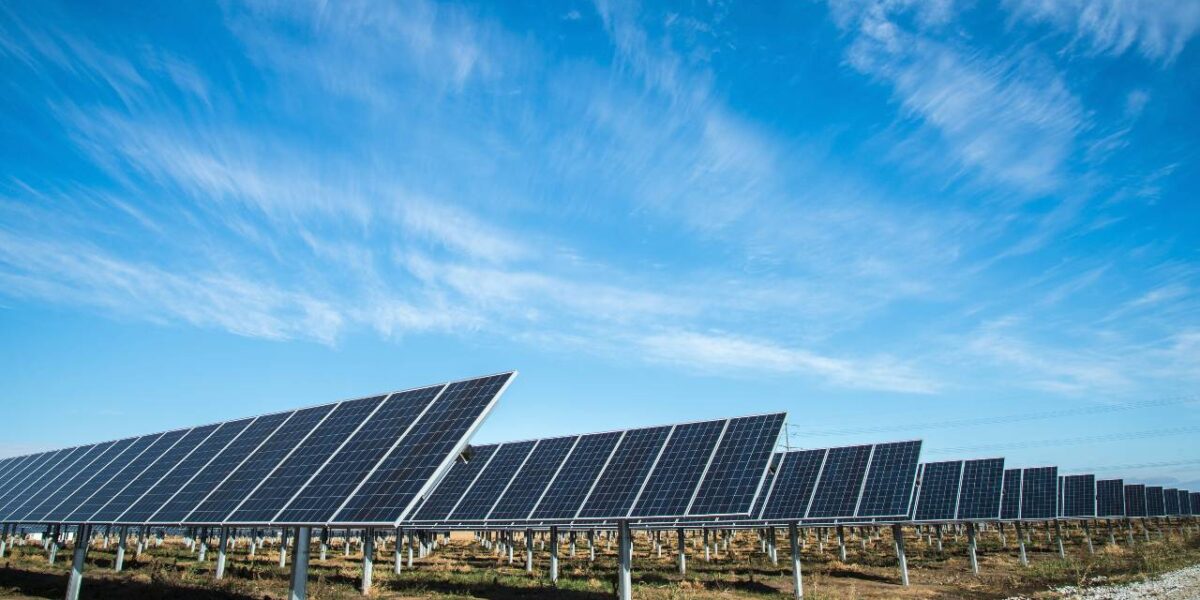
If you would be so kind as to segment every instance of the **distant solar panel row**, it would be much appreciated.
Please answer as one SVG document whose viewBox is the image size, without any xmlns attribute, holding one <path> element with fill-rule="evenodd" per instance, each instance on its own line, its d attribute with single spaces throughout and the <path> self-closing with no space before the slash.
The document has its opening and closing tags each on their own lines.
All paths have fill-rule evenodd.
<svg viewBox="0 0 1200 600">
<path fill-rule="evenodd" d="M 1095 475 L 1088 474 L 1070 475 L 1061 477 L 1062 485 L 1062 504 L 1061 515 L 1066 518 L 1093 518 L 1097 516 L 1097 507 L 1096 482 Z"/>
<path fill-rule="evenodd" d="M 923 464 L 921 468 L 917 500 L 914 510 L 914 520 L 921 522 L 989 520 L 999 519 L 1000 514 L 1004 471 L 1004 458 L 949 461 Z"/>
<path fill-rule="evenodd" d="M 892 443 L 787 452 L 780 455 L 764 499 L 756 510 L 757 520 L 769 522 L 801 521 L 816 522 L 844 522 L 907 518 L 912 501 L 921 445 L 920 440 Z"/>
<path fill-rule="evenodd" d="M 1096 481 L 1097 517 L 1126 517 L 1124 489 L 1124 482 L 1120 479 L 1111 479 Z"/>
<path fill-rule="evenodd" d="M 629 518 L 641 519 L 748 515 L 761 486 L 786 417 L 784 413 L 475 447 L 470 460 L 457 462 L 415 513 L 414 521 L 428 523 L 590 522 Z"/>
<path fill-rule="evenodd" d="M 0 463 L 0 522 L 37 523 L 278 524 L 385 524 L 403 520 L 436 475 L 444 471 L 494 404 L 515 373 L 497 375 L 204 426 L 13 458 Z"/>
</svg>

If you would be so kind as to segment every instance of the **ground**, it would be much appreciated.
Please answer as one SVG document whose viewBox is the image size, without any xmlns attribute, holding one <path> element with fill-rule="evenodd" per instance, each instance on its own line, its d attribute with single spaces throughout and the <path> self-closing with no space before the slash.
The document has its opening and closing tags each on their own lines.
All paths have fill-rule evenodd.
<svg viewBox="0 0 1200 600">
<path fill-rule="evenodd" d="M 863 599 L 906 598 L 949 599 L 1058 598 L 1055 588 L 1131 582 L 1200 563 L 1200 535 L 1169 526 L 1161 539 L 1155 532 L 1148 543 L 1140 535 L 1131 547 L 1122 535 L 1111 545 L 1098 538 L 1095 555 L 1088 553 L 1079 528 L 1067 528 L 1067 559 L 1061 559 L 1043 531 L 1033 533 L 1029 549 L 1030 567 L 1020 567 L 1010 528 L 1005 548 L 995 528 L 980 534 L 980 576 L 971 575 L 964 536 L 946 535 L 943 553 L 909 528 L 907 538 L 911 586 L 901 587 L 889 531 L 863 546 L 857 537 L 849 537 L 847 562 L 838 561 L 836 545 L 827 538 L 823 552 L 812 535 L 802 553 L 806 599 Z M 556 587 L 547 580 L 547 553 L 538 549 L 534 576 L 524 573 L 520 544 L 514 566 L 465 535 L 451 541 L 397 576 L 392 573 L 390 545 L 377 556 L 372 596 L 379 598 L 484 598 L 488 599 L 545 598 L 580 600 L 611 598 L 614 592 L 615 546 L 599 540 L 597 562 L 589 563 L 585 543 L 581 539 L 574 559 L 563 544 L 562 575 Z M 225 581 L 213 581 L 214 551 L 201 563 L 174 538 L 127 563 L 122 573 L 112 571 L 113 548 L 91 550 L 83 591 L 84 598 L 115 598 L 256 600 L 282 598 L 286 594 L 288 570 L 279 568 L 277 548 L 271 545 L 251 560 L 240 546 L 231 556 Z M 653 599 L 758 599 L 786 597 L 792 587 L 785 535 L 780 534 L 779 565 L 773 565 L 762 553 L 755 533 L 741 532 L 727 551 L 706 562 L 702 550 L 689 543 L 689 570 L 684 578 L 676 573 L 674 555 L 668 543 L 660 559 L 646 536 L 636 539 L 634 566 L 634 597 Z M 56 565 L 49 565 L 39 544 L 17 547 L 0 568 L 0 598 L 63 598 L 70 553 L 62 550 Z M 343 556 L 336 540 L 327 560 L 311 562 L 309 596 L 316 599 L 357 599 L 361 555 Z"/>
</svg>

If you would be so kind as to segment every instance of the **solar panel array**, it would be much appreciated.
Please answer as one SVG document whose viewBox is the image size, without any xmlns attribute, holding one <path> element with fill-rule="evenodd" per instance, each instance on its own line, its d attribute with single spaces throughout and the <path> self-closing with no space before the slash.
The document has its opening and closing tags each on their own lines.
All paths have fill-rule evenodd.
<svg viewBox="0 0 1200 600">
<path fill-rule="evenodd" d="M 1122 517 L 1126 516 L 1125 506 L 1124 483 L 1122 479 L 1110 479 L 1096 481 L 1096 517 Z"/>
<path fill-rule="evenodd" d="M 1054 519 L 1058 514 L 1058 484 L 1057 467 L 1023 468 L 1021 478 L 1020 501 L 1020 510 L 1019 519 L 1024 520 L 1045 520 Z"/>
<path fill-rule="evenodd" d="M 1145 496 L 1146 516 L 1151 517 L 1166 516 L 1166 511 L 1164 497 L 1164 489 L 1160 486 L 1145 486 Z"/>
<path fill-rule="evenodd" d="M 946 461 L 922 465 L 916 504 L 914 510 L 914 520 L 922 522 L 990 520 L 1000 518 L 1004 473 L 1004 458 Z"/>
<path fill-rule="evenodd" d="M 1068 518 L 1093 518 L 1097 516 L 1097 499 L 1095 475 L 1089 474 L 1071 475 L 1062 477 L 1062 516 Z"/>
<path fill-rule="evenodd" d="M 1146 486 L 1139 484 L 1127 484 L 1125 487 L 1125 508 L 1127 517 L 1147 517 L 1146 492 Z"/>
<path fill-rule="evenodd" d="M 621 519 L 654 519 L 748 515 L 759 494 L 786 415 L 773 414 L 477 447 L 473 459 L 458 462 L 416 510 L 414 520 L 425 524 L 599 522 Z"/>
<path fill-rule="evenodd" d="M 782 453 L 770 485 L 755 518 L 768 522 L 839 522 L 901 520 L 908 518 L 915 484 L 921 445 L 920 440 L 881 444 L 798 451 Z"/>
<path fill-rule="evenodd" d="M 492 407 L 515 373 L 496 375 L 232 421 L 14 458 L 0 462 L 0 523 L 174 524 L 197 525 L 241 524 L 391 524 L 403 520 L 436 475 L 444 471 Z"/>
<path fill-rule="evenodd" d="M 1191 493 L 1187 490 L 1178 490 L 1179 504 L 1179 515 L 1190 516 L 1195 514 L 1195 508 L 1191 503 Z"/>
</svg>

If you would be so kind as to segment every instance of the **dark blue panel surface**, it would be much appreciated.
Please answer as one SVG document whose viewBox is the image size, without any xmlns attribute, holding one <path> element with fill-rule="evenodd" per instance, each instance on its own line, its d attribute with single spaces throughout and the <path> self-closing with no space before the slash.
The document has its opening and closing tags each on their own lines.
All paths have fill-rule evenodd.
<svg viewBox="0 0 1200 600">
<path fill-rule="evenodd" d="M 94 472 L 92 477 L 87 480 L 58 506 L 47 513 L 43 518 L 45 520 L 59 522 L 68 520 L 94 496 L 101 487 L 118 474 L 133 460 L 144 452 L 162 434 L 155 434 L 132 439 L 121 452 L 115 453 L 110 461 Z M 84 521 L 90 514 L 78 518 Z M 93 505 L 92 512 L 100 506 Z"/>
<path fill-rule="evenodd" d="M 766 500 L 760 517 L 769 520 L 799 520 L 805 518 L 810 500 L 828 450 L 820 449 L 788 452 L 784 453 L 771 487 L 767 492 Z"/>
<path fill-rule="evenodd" d="M 97 452 L 93 460 L 85 467 L 81 469 L 71 469 L 72 477 L 68 478 L 58 489 L 44 494 L 40 494 L 34 499 L 41 501 L 20 519 L 37 522 L 50 515 L 81 487 L 94 478 L 97 472 L 105 468 L 131 444 L 137 438 L 130 438 L 121 440 L 99 444 Z"/>
<path fill-rule="evenodd" d="M 1138 484 L 1129 484 L 1125 486 L 1125 505 L 1127 517 L 1143 517 L 1147 516 L 1146 496 L 1146 489 L 1144 485 Z"/>
<path fill-rule="evenodd" d="M 1004 471 L 1004 458 L 980 459 L 965 461 L 958 505 L 957 520 L 993 520 L 999 518 Z"/>
<path fill-rule="evenodd" d="M 105 483 L 65 520 L 75 522 L 90 522 L 95 514 L 108 503 L 162 454 L 186 434 L 186 430 L 176 430 L 162 434 L 146 437 L 155 439 L 138 454 L 134 454 L 136 449 L 132 447 L 121 460 L 126 464 L 114 476 Z"/>
<path fill-rule="evenodd" d="M 1180 514 L 1178 500 L 1178 489 L 1174 488 L 1164 488 L 1163 492 L 1164 496 L 1165 515 L 1170 516 L 1176 516 Z"/>
<path fill-rule="evenodd" d="M 1096 481 L 1097 517 L 1125 517 L 1124 485 L 1123 480 L 1119 479 Z"/>
<path fill-rule="evenodd" d="M 67 471 L 79 457 L 85 454 L 89 447 L 84 446 L 53 452 L 50 457 L 39 457 L 29 464 L 39 464 L 31 467 L 24 472 L 15 474 L 10 491 L 0 497 L 0 523 L 8 520 L 11 515 L 29 499 L 38 497 L 49 483 Z"/>
<path fill-rule="evenodd" d="M 339 403 L 333 411 L 262 483 L 226 520 L 230 522 L 257 523 L 270 522 L 289 502 L 296 493 L 332 456 L 337 449 L 349 439 L 350 435 L 368 419 L 384 400 L 384 395 Z M 301 435 L 308 432 L 300 429 Z"/>
<path fill-rule="evenodd" d="M 418 521 L 431 521 L 440 522 L 448 519 L 451 512 L 462 498 L 464 494 L 491 460 L 499 446 L 495 445 L 473 447 L 469 461 L 457 460 L 447 474 L 417 511 L 413 520 Z"/>
<path fill-rule="evenodd" d="M 1070 475 L 1063 478 L 1063 488 L 1062 497 L 1063 501 L 1062 516 L 1075 518 L 1096 516 L 1096 485 L 1095 476 L 1090 474 Z"/>
<path fill-rule="evenodd" d="M 916 521 L 951 521 L 955 518 L 964 461 L 945 461 L 925 464 L 922 471 L 915 516 Z"/>
<path fill-rule="evenodd" d="M 253 422 L 252 418 L 218 425 L 208 436 L 195 438 L 195 447 L 174 467 L 157 482 L 120 517 L 125 522 L 145 522 L 150 520 L 178 493 L 216 456 Z M 178 514 L 178 519 L 187 513 L 177 509 L 172 510 Z"/>
<path fill-rule="evenodd" d="M 853 446 L 830 449 L 817 485 L 817 489 L 808 513 L 808 518 L 833 518 L 854 516 L 871 451 L 872 446 Z"/>
<path fill-rule="evenodd" d="M 81 476 L 81 472 L 89 470 L 96 460 L 100 458 L 110 446 L 111 442 L 82 447 L 84 451 L 74 458 L 73 462 L 60 469 L 55 469 L 53 478 L 42 485 L 36 490 L 27 490 L 17 498 L 12 498 L 5 510 L 6 514 L 5 519 L 13 521 L 22 521 L 43 514 L 49 507 L 41 506 L 46 502 L 47 498 L 57 493 L 72 481 Z"/>
<path fill-rule="evenodd" d="M 284 523 L 320 523 L 328 521 L 393 446 L 413 427 L 418 415 L 424 412 L 446 386 L 440 385 L 392 394 L 378 411 L 333 458 L 330 462 L 299 494 L 279 516 L 278 521 Z"/>
<path fill-rule="evenodd" d="M 767 502 L 770 492 L 774 485 L 775 479 L 785 454 L 781 452 L 776 452 L 772 457 L 768 472 L 763 484 L 762 492 L 756 498 L 750 513 L 751 518 L 756 519 L 760 518 L 763 511 L 763 507 Z"/>
<path fill-rule="evenodd" d="M 1016 520 L 1020 518 L 1020 513 L 1022 469 L 1006 469 L 1004 472 L 1004 478 L 1001 503 L 1001 518 L 1005 520 Z"/>
<path fill-rule="evenodd" d="M 727 427 L 694 501 L 687 513 L 692 516 L 749 514 L 756 495 L 759 491 L 786 417 L 783 413 L 732 419 Z"/>
<path fill-rule="evenodd" d="M 570 519 L 574 518 L 588 491 L 608 459 L 621 436 L 621 432 L 609 432 L 582 436 L 533 513 L 535 519 Z"/>
<path fill-rule="evenodd" d="M 917 470 L 921 446 L 920 440 L 879 444 L 875 445 L 858 507 L 856 516 L 866 518 L 898 517 L 907 515 Z"/>
<path fill-rule="evenodd" d="M 1165 516 L 1165 507 L 1163 493 L 1163 488 L 1160 486 L 1145 486 L 1146 504 L 1146 516 L 1150 517 Z"/>
<path fill-rule="evenodd" d="M 683 515 L 696 492 L 701 476 L 716 448 L 718 439 L 727 421 L 721 420 L 684 424 L 676 427 L 633 510 L 633 516 L 647 517 Z"/>
<path fill-rule="evenodd" d="M 3 490 L 0 494 L 0 499 L 5 505 L 10 504 L 14 497 L 28 490 L 28 485 L 42 477 L 48 466 L 54 464 L 64 451 L 60 450 L 32 455 L 27 457 L 15 471 Z"/>
<path fill-rule="evenodd" d="M 514 374 L 506 373 L 499 375 L 449 384 L 426 414 L 388 456 L 382 460 L 377 469 L 332 519 L 336 522 L 379 523 L 399 521 L 416 501 L 429 482 L 465 443 L 468 435 L 480 422 L 498 395 Z"/>
<path fill-rule="evenodd" d="M 1188 490 L 1178 490 L 1179 514 L 1185 516 L 1190 516 L 1194 514 L 1190 501 L 1190 495 Z"/>
<path fill-rule="evenodd" d="M 219 425 L 213 424 L 189 430 L 182 438 L 160 456 L 157 461 L 136 478 L 122 491 L 111 499 L 112 500 L 92 517 L 97 522 L 116 522 L 126 513 L 161 480 L 177 466 L 201 442 L 210 436 Z M 150 515 L 144 512 L 142 518 L 131 522 L 137 522 Z"/>
<path fill-rule="evenodd" d="M 671 427 L 656 427 L 629 431 L 619 445 L 605 469 L 599 477 L 580 512 L 580 518 L 621 518 L 627 516 L 635 499 L 665 443 Z"/>
<path fill-rule="evenodd" d="M 546 489 L 551 479 L 563 463 L 578 438 L 578 436 L 544 440 L 540 442 L 491 512 L 489 519 L 494 520 L 527 519 Z"/>
<path fill-rule="evenodd" d="M 297 411 L 262 441 L 192 512 L 183 519 L 183 523 L 199 524 L 224 522 L 240 503 L 248 497 L 259 484 L 263 482 L 291 451 L 304 441 L 334 409 L 335 405 L 322 405 Z"/>
<path fill-rule="evenodd" d="M 523 465 L 534 448 L 536 440 L 501 445 L 480 475 L 464 494 L 461 500 L 450 516 L 450 520 L 463 521 L 481 521 L 487 519 L 493 506 L 515 476 L 519 468 Z"/>
<path fill-rule="evenodd" d="M 1058 513 L 1058 480 L 1057 467 L 1024 468 L 1023 477 L 1021 503 L 1021 520 L 1042 520 L 1055 518 Z"/>
</svg>

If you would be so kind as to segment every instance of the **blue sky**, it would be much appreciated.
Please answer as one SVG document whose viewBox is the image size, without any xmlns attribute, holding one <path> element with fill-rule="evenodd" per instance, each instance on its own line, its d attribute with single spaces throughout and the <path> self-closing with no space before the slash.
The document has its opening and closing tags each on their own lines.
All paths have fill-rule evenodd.
<svg viewBox="0 0 1200 600">
<path fill-rule="evenodd" d="M 1109 473 L 1200 488 L 1200 406 L 1190 401 L 1200 380 L 1200 216 L 1194 192 L 1200 188 L 1200 4 L 1191 1 L 841 1 L 661 4 L 613 2 L 392 3 L 299 1 L 228 3 L 15 2 L 0 7 L 0 391 L 5 419 L 2 455 L 211 421 L 515 368 L 523 372 L 477 439 L 491 441 L 779 410 L 790 411 L 795 445 L 808 447 L 922 437 L 928 459 L 1004 455 L 1014 464 L 1058 463 L 1069 469 L 1182 461 Z M 1063 417 L 963 424 L 962 420 L 1050 412 Z"/>
</svg>

